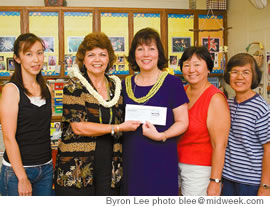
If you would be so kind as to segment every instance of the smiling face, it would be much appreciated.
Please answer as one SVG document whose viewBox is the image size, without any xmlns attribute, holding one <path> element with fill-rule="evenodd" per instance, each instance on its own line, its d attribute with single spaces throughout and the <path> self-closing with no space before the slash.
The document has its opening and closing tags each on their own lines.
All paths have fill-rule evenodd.
<svg viewBox="0 0 270 206">
<path fill-rule="evenodd" d="M 249 64 L 247 64 L 243 66 L 237 66 L 232 68 L 230 72 L 230 85 L 235 92 L 239 94 L 244 94 L 249 92 L 253 90 L 251 88 L 252 82 L 252 72 L 251 65 Z"/>
<path fill-rule="evenodd" d="M 87 70 L 88 74 L 97 75 L 104 75 L 104 74 L 109 62 L 109 55 L 107 49 L 95 48 L 91 50 L 86 52 L 83 62 Z"/>
<path fill-rule="evenodd" d="M 209 71 L 207 67 L 205 60 L 199 58 L 194 54 L 191 58 L 183 62 L 183 65 L 182 70 L 184 78 L 189 82 L 189 84 L 194 85 L 200 83 L 204 81 L 208 81 L 208 75 Z"/>
<path fill-rule="evenodd" d="M 30 49 L 24 52 L 22 48 L 19 52 L 19 56 L 14 56 L 15 61 L 20 64 L 21 64 L 22 73 L 26 72 L 27 73 L 31 75 L 36 75 L 40 72 L 43 67 L 44 59 L 44 49 L 42 45 L 39 41 L 36 41 Z M 23 44 L 22 47 L 23 49 Z"/>
<path fill-rule="evenodd" d="M 135 51 L 135 56 L 136 62 L 138 65 L 141 71 L 150 71 L 154 69 L 158 69 L 158 62 L 159 54 L 157 46 L 155 41 L 153 40 L 148 44 L 146 44 L 144 43 L 140 45 L 138 45 Z"/>
</svg>

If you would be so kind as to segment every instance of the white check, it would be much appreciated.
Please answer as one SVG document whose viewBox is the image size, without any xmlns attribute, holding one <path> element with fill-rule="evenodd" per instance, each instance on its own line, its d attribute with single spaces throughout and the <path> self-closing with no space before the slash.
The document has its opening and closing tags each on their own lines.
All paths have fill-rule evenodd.
<svg viewBox="0 0 270 206">
<path fill-rule="evenodd" d="M 127 104 L 125 110 L 125 121 L 130 120 L 137 120 L 143 122 L 141 123 L 145 123 L 145 121 L 148 121 L 155 125 L 160 125 L 164 126 L 166 125 L 166 121 L 167 109 L 168 108 L 164 107 L 151 106 L 139 105 Z"/>
</svg>

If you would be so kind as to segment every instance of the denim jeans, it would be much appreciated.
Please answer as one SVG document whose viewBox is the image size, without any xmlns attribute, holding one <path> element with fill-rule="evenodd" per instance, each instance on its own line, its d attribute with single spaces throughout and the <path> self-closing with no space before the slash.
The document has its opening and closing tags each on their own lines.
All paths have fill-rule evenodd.
<svg viewBox="0 0 270 206">
<path fill-rule="evenodd" d="M 52 188 L 53 168 L 52 163 L 48 164 L 46 164 L 41 166 L 31 167 L 26 167 L 24 168 L 26 172 L 28 178 L 32 185 L 32 195 L 35 196 L 48 196 L 52 195 Z M 0 193 L 4 196 L 18 196 L 18 180 L 12 168 L 4 165 L 3 164 L 1 169 L 0 186 Z"/>
<path fill-rule="evenodd" d="M 258 186 L 243 184 L 231 181 L 224 178 L 223 177 L 222 183 L 223 181 L 223 187 L 221 195 L 224 196 L 257 196 L 258 191 L 259 187 L 260 186 Z"/>
</svg>

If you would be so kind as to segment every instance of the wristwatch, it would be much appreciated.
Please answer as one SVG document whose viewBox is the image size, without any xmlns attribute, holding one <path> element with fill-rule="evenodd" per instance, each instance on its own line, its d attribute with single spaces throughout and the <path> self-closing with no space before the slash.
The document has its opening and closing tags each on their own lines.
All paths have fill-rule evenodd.
<svg viewBox="0 0 270 206">
<path fill-rule="evenodd" d="M 266 184 L 261 184 L 261 186 L 265 189 L 270 189 L 270 186 Z"/>
<path fill-rule="evenodd" d="M 219 179 L 209 178 L 209 180 L 217 183 L 221 183 L 221 180 Z"/>
</svg>

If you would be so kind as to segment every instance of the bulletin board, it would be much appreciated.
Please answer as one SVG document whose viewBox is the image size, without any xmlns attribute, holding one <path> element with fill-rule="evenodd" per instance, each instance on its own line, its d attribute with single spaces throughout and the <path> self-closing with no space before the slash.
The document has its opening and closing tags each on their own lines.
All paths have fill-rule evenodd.
<svg viewBox="0 0 270 206">
<path fill-rule="evenodd" d="M 194 32 L 189 31 L 190 28 L 191 30 L 194 26 L 194 15 L 182 14 L 168 14 L 168 50 L 169 68 L 174 70 L 174 74 L 182 74 L 181 70 L 180 72 L 180 67 L 178 63 L 183 53 L 184 49 L 188 47 L 193 46 L 194 38 Z"/>
<path fill-rule="evenodd" d="M 105 33 L 110 39 L 114 50 L 117 57 L 116 62 L 110 70 L 110 74 L 129 74 L 129 70 L 128 63 L 126 59 L 128 55 L 129 46 L 128 42 L 129 38 L 128 21 L 128 13 L 108 13 L 104 12 L 102 13 L 101 14 L 101 31 Z"/>
<path fill-rule="evenodd" d="M 67 75 L 67 68 L 72 66 L 75 62 L 75 58 L 77 50 L 80 44 L 83 40 L 86 35 L 92 32 L 93 22 L 93 13 L 91 12 L 64 12 L 64 36 L 65 52 L 64 56 L 65 60 L 64 59 L 65 71 L 65 75 Z"/>
<path fill-rule="evenodd" d="M 0 29 L 1 27 L 0 34 L 0 76 L 9 76 L 13 73 L 14 69 L 14 64 L 11 64 L 12 59 L 13 55 L 13 45 L 15 41 L 15 39 L 19 36 L 21 32 L 20 19 L 20 12 L 14 11 L 0 11 L 0 20 L 1 18 L 0 25 Z"/>
<path fill-rule="evenodd" d="M 205 10 L 160 9 L 148 8 L 120 8 L 78 7 L 20 7 L 4 6 L 0 8 L 0 28 L 6 28 L 0 30 L 0 40 L 7 40 L 2 37 L 13 37 L 14 41 L 20 33 L 31 32 L 44 39 L 48 47 L 45 52 L 45 63 L 42 73 L 50 78 L 68 78 L 67 73 L 65 69 L 67 60 L 73 64 L 75 61 L 76 47 L 71 43 L 79 44 L 83 37 L 93 31 L 101 31 L 106 33 L 113 43 L 117 57 L 117 60 L 111 69 L 111 74 L 116 74 L 123 77 L 134 71 L 129 72 L 129 67 L 126 58 L 128 56 L 129 46 L 135 33 L 141 29 L 146 27 L 150 27 L 156 30 L 161 36 L 161 40 L 164 45 L 166 57 L 170 60 L 169 65 L 169 69 L 174 71 L 177 75 L 181 74 L 178 62 L 182 54 L 181 47 L 173 47 L 178 41 L 187 40 L 189 46 L 207 44 L 207 48 L 210 41 L 213 45 L 217 44 L 216 50 L 210 51 L 215 63 L 215 65 L 212 76 L 222 76 L 226 57 L 227 34 L 227 30 L 212 32 L 205 31 L 201 33 L 201 29 L 218 29 L 222 27 L 227 28 L 227 11 L 215 11 L 215 14 L 209 15 L 209 11 Z M 6 72 L 7 62 L 11 62 L 13 52 L 2 52 L 0 47 L 0 75 L 5 76 L 0 79 L 7 80 L 10 74 Z"/>
<path fill-rule="evenodd" d="M 134 28 L 134 36 L 138 30 L 148 27 L 155 29 L 160 35 L 160 14 L 158 13 L 135 13 L 133 14 Z"/>
<path fill-rule="evenodd" d="M 203 32 L 199 32 L 199 45 L 202 45 L 207 47 L 211 55 L 214 62 L 214 67 L 212 73 L 224 73 L 225 61 L 224 45 L 223 30 L 219 30 L 221 31 L 214 31 L 208 32 L 210 31 Z M 199 29 L 205 30 L 206 29 L 219 29 L 222 27 L 223 23 L 223 16 L 216 16 L 210 15 L 212 16 L 204 15 L 199 15 L 198 22 L 199 20 Z"/>
<path fill-rule="evenodd" d="M 45 44 L 45 61 L 42 72 L 43 74 L 48 76 L 55 75 L 59 75 L 60 73 L 60 65 L 58 65 L 59 59 L 59 49 L 58 28 L 58 12 L 29 12 L 29 32 L 33 33 L 42 38 Z"/>
</svg>

